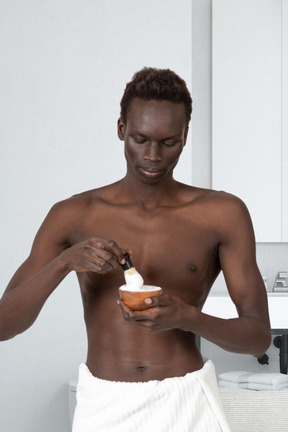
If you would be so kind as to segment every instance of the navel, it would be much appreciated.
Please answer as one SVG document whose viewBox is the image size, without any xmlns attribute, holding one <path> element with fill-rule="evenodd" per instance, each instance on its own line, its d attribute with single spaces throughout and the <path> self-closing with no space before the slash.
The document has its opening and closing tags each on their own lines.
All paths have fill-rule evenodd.
<svg viewBox="0 0 288 432">
<path fill-rule="evenodd" d="M 148 367 L 143 365 L 140 365 L 136 367 L 136 371 L 140 373 L 145 373 L 148 369 Z"/>
</svg>

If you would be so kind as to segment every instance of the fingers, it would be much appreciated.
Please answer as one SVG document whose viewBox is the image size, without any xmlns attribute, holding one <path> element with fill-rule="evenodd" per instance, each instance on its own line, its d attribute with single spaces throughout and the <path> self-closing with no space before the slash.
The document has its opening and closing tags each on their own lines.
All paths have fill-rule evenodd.
<svg viewBox="0 0 288 432">
<path fill-rule="evenodd" d="M 117 302 L 120 307 L 125 321 L 132 322 L 137 325 L 145 328 L 150 331 L 168 330 L 165 325 L 165 329 L 161 321 L 161 317 L 163 314 L 163 308 L 157 307 L 161 302 L 158 297 L 156 301 L 153 299 L 156 297 L 146 298 L 145 302 L 150 306 L 148 309 L 140 311 L 134 311 L 125 305 L 122 300 L 118 300 Z M 156 303 L 152 307 L 152 302 Z"/>
<path fill-rule="evenodd" d="M 156 296 L 152 296 L 145 299 L 145 302 L 150 308 L 160 306 L 168 306 L 170 303 L 171 297 L 166 294 L 162 294 L 164 295 Z"/>
<path fill-rule="evenodd" d="M 96 238 L 97 243 L 96 244 L 100 251 L 102 250 L 106 252 L 108 252 L 109 253 L 105 255 L 102 257 L 108 261 L 113 261 L 113 258 L 116 258 L 119 264 L 121 264 L 125 263 L 125 260 L 124 255 L 126 252 L 120 248 L 114 240 L 102 239 Z"/>
<path fill-rule="evenodd" d="M 124 254 L 124 250 L 119 247 L 115 241 L 99 237 L 93 237 L 85 240 L 73 246 L 65 251 L 69 261 L 70 269 L 78 271 L 94 271 L 102 274 L 119 268 L 119 264 L 124 263 L 125 261 Z"/>
<path fill-rule="evenodd" d="M 165 306 L 165 300 L 163 301 L 164 300 L 160 297 L 164 297 L 162 296 L 153 296 L 145 299 L 145 304 L 150 307 L 163 306 Z"/>
<path fill-rule="evenodd" d="M 144 300 L 148 307 L 149 308 L 142 311 L 134 311 L 127 306 L 123 301 L 118 299 L 117 302 L 123 312 L 124 312 L 130 316 L 135 316 L 135 319 L 145 319 L 145 311 L 147 314 L 147 318 L 152 316 L 151 315 L 151 309 L 160 306 L 164 307 L 169 305 L 169 296 L 164 294 L 164 295 L 159 296 L 155 296 L 149 297 Z M 155 309 L 154 312 L 155 314 Z"/>
<path fill-rule="evenodd" d="M 121 309 L 124 320 L 128 322 L 132 322 L 136 325 L 139 326 L 144 327 L 148 330 L 152 330 L 153 326 L 153 322 L 150 316 L 148 320 L 146 317 L 147 317 L 146 313 L 143 313 L 146 311 L 134 311 L 129 308 L 120 300 L 117 301 Z"/>
<path fill-rule="evenodd" d="M 118 268 L 120 264 L 125 264 L 125 259 L 124 255 L 128 253 L 132 257 L 132 251 L 125 248 L 120 248 L 117 243 L 113 240 L 108 239 L 100 237 L 95 237 L 87 240 L 85 245 L 86 249 L 90 251 L 91 256 L 98 260 L 94 264 L 93 259 L 91 265 L 95 265 L 97 267 L 97 271 L 105 273 L 104 272 Z"/>
<path fill-rule="evenodd" d="M 105 251 L 102 245 L 98 241 L 97 243 L 94 239 L 90 239 L 85 242 L 79 250 L 79 264 L 83 266 L 83 270 L 94 271 L 100 273 L 104 273 L 112 270 L 118 267 L 118 260 L 114 255 L 109 252 Z"/>
<path fill-rule="evenodd" d="M 164 294 L 160 296 L 155 296 L 147 298 L 144 302 L 149 306 L 146 310 L 140 311 L 133 311 L 120 300 L 117 301 L 120 307 L 125 321 L 133 323 L 144 328 L 149 331 L 165 331 L 178 328 L 182 328 L 183 305 L 186 305 L 177 297 Z"/>
<path fill-rule="evenodd" d="M 118 299 L 117 302 L 122 312 L 124 319 L 130 321 L 139 321 L 147 319 L 148 313 L 147 315 L 147 310 L 149 309 L 142 311 L 135 311 L 129 308 L 123 301 Z"/>
</svg>

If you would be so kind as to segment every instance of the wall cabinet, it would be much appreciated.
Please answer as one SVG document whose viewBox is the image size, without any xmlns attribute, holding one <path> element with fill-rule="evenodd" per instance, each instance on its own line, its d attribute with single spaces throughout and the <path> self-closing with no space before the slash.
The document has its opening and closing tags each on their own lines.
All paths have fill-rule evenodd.
<svg viewBox="0 0 288 432">
<path fill-rule="evenodd" d="M 288 0 L 214 0 L 212 14 L 212 185 L 214 189 L 225 190 L 239 196 L 247 205 L 252 217 L 257 242 L 275 242 L 288 241 L 288 136 L 287 132 L 288 114 L 287 104 L 288 52 Z"/>
</svg>

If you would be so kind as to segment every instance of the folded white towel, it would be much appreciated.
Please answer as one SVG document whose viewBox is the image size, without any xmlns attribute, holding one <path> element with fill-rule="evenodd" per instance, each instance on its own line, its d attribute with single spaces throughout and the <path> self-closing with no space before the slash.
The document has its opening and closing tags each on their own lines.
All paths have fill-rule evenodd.
<svg viewBox="0 0 288 432">
<path fill-rule="evenodd" d="M 244 390 L 265 391 L 273 391 L 288 390 L 288 383 L 279 383 L 274 385 L 270 385 L 259 383 L 234 383 L 230 381 L 220 380 L 219 379 L 218 385 L 220 389 L 240 390 Z"/>
<path fill-rule="evenodd" d="M 219 380 L 218 384 L 219 388 L 234 389 L 242 389 L 258 391 L 268 391 L 288 389 L 288 375 L 279 373 L 254 373 L 243 371 L 233 371 L 219 374 Z"/>
<path fill-rule="evenodd" d="M 281 384 L 288 384 L 288 375 L 280 373 L 255 373 L 244 371 L 233 371 L 229 372 L 226 372 L 219 374 L 219 380 L 222 380 L 234 383 L 254 383 L 267 385 L 271 386 L 275 386 Z"/>
<path fill-rule="evenodd" d="M 247 389 L 247 383 L 235 383 L 230 381 L 220 380 L 219 379 L 218 386 L 221 388 L 238 389 Z"/>
<path fill-rule="evenodd" d="M 232 371 L 230 372 L 226 372 L 219 374 L 219 379 L 221 380 L 228 381 L 234 383 L 239 383 L 248 382 L 248 378 L 251 374 L 251 372 L 243 371 Z"/>
<path fill-rule="evenodd" d="M 246 383 L 248 384 L 244 384 L 248 387 L 246 388 L 251 390 L 266 391 L 278 391 L 286 389 L 288 389 L 288 384 L 286 383 L 279 384 L 275 385 L 271 385 L 256 383 Z"/>
<path fill-rule="evenodd" d="M 247 378 L 247 382 L 250 383 L 255 383 L 268 385 L 275 386 L 281 384 L 288 384 L 288 377 L 286 374 L 276 373 L 252 373 L 254 374 L 250 374 Z"/>
</svg>

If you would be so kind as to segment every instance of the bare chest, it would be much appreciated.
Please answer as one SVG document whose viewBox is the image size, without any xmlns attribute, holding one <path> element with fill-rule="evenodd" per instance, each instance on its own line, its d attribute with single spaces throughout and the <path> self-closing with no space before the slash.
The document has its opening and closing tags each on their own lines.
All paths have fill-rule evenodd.
<svg viewBox="0 0 288 432">
<path fill-rule="evenodd" d="M 133 264 L 142 275 L 146 284 L 151 284 L 163 286 L 171 294 L 178 294 L 181 290 L 184 296 L 188 295 L 187 299 L 189 302 L 191 286 L 197 298 L 202 297 L 212 284 L 219 271 L 217 240 L 212 228 L 203 221 L 203 217 L 187 212 L 173 211 L 169 209 L 164 209 L 153 212 L 140 212 L 136 209 L 127 208 L 112 209 L 108 207 L 99 212 L 88 216 L 73 235 L 73 244 L 91 237 L 102 237 L 113 240 L 118 244 L 120 248 L 131 250 Z M 97 275 L 92 275 L 92 276 L 97 284 Z"/>
</svg>

